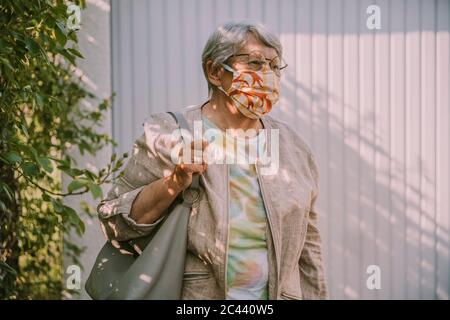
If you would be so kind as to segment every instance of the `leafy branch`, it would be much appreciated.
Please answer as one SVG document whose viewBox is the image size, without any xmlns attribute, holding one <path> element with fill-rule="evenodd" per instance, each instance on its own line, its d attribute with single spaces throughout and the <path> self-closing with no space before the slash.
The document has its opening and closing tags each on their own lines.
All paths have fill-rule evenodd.
<svg viewBox="0 0 450 320">
<path fill-rule="evenodd" d="M 95 200 L 102 197 L 101 185 L 112 181 L 114 174 L 118 173 L 124 161 L 126 153 L 119 158 L 114 153 L 108 165 L 97 173 L 77 166 L 71 152 L 76 146 L 81 155 L 88 153 L 93 156 L 104 147 L 117 144 L 108 136 L 95 130 L 100 127 L 109 108 L 112 98 L 100 99 L 86 89 L 81 78 L 76 76 L 76 62 L 84 57 L 78 47 L 77 32 L 69 29 L 67 25 L 69 19 L 68 4 L 75 4 L 84 9 L 86 5 L 84 0 L 67 1 L 59 0 L 0 0 L 0 124 L 0 226 L 0 299 L 38 299 L 60 298 L 64 292 L 62 263 L 63 253 L 76 263 L 82 250 L 65 236 L 74 231 L 81 236 L 84 231 L 84 225 L 77 210 L 63 203 L 68 196 L 77 196 L 90 192 Z M 66 191 L 62 190 L 62 173 L 71 178 Z M 86 109 L 82 104 L 86 100 L 97 107 Z M 88 204 L 81 202 L 81 208 L 88 213 Z"/>
</svg>

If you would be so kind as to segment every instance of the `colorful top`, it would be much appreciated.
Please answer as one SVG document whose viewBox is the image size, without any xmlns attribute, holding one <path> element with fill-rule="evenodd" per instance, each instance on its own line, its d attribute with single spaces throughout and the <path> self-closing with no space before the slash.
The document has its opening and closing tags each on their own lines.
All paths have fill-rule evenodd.
<svg viewBox="0 0 450 320">
<path fill-rule="evenodd" d="M 239 299 L 246 300 L 255 300 L 268 299 L 268 261 L 266 235 L 267 227 L 267 217 L 254 164 L 239 164 L 229 164 L 229 180 L 230 186 L 228 254 L 227 261 L 227 300 Z M 265 147 L 265 134 L 261 131 L 257 136 L 239 141 L 246 141 L 256 149 L 259 145 L 260 149 Z M 204 131 L 211 128 L 218 129 L 213 123 L 203 117 Z M 237 143 L 236 154 L 242 154 L 246 145 Z M 223 139 L 223 131 L 219 131 L 223 140 L 232 143 L 234 138 L 228 134 Z M 258 139 L 262 139 L 263 143 L 258 144 Z"/>
</svg>

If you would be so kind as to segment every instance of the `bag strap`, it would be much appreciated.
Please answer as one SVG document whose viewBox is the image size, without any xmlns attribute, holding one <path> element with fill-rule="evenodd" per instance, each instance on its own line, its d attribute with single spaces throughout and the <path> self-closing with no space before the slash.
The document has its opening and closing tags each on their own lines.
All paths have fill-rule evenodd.
<svg viewBox="0 0 450 320">
<path fill-rule="evenodd" d="M 178 125 L 179 129 L 184 129 L 190 132 L 190 128 L 186 119 L 182 114 L 182 113 L 174 111 L 168 111 L 167 113 L 171 115 L 175 120 Z M 192 177 L 192 182 L 189 188 L 198 189 L 199 189 L 199 174 L 194 174 Z"/>
</svg>

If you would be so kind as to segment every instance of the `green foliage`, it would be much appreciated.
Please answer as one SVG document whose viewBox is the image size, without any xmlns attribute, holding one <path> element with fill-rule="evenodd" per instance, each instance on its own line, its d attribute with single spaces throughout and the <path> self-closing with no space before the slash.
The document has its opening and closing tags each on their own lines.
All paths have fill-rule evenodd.
<svg viewBox="0 0 450 320">
<path fill-rule="evenodd" d="M 77 263 L 77 258 L 82 249 L 69 242 L 65 236 L 73 230 L 82 235 L 84 231 L 84 225 L 78 213 L 63 202 L 66 197 L 90 192 L 96 200 L 102 197 L 100 185 L 111 181 L 113 173 L 118 172 L 127 154 L 118 158 L 114 154 L 108 166 L 97 172 L 83 168 L 79 168 L 70 152 L 76 147 L 81 154 L 88 153 L 95 156 L 96 151 L 115 142 L 109 136 L 97 132 L 95 128 L 102 122 L 104 112 L 110 107 L 109 100 L 100 101 L 95 108 L 83 108 L 83 100 L 98 101 L 96 97 L 84 88 L 76 70 L 76 60 L 83 57 L 78 49 L 76 31 L 67 29 L 68 14 L 67 7 L 70 2 L 55 0 L 0 0 L 0 250 L 0 299 L 45 299 L 60 298 L 64 292 L 62 262 L 63 251 Z M 61 177 L 63 173 L 72 179 L 66 191 L 62 191 Z M 73 1 L 82 8 L 86 7 L 83 1 Z M 84 202 L 83 206 L 88 213 L 94 212 Z"/>
</svg>

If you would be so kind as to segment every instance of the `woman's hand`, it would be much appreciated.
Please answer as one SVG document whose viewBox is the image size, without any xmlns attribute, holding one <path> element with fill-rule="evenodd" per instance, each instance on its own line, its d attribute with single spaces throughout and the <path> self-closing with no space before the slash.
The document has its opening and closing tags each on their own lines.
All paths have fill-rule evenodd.
<svg viewBox="0 0 450 320">
<path fill-rule="evenodd" d="M 206 158 L 206 150 L 208 143 L 205 139 L 200 142 L 191 141 L 191 145 L 181 149 L 179 155 L 179 163 L 175 167 L 171 177 L 174 183 L 179 187 L 181 191 L 189 187 L 192 182 L 192 176 L 197 173 L 201 174 L 206 171 L 207 167 Z"/>
<path fill-rule="evenodd" d="M 206 170 L 207 165 L 203 159 L 207 159 L 203 152 L 208 144 L 204 139 L 201 143 L 191 143 L 187 150 L 180 149 L 179 161 L 171 175 L 164 177 L 145 186 L 136 198 L 132 205 L 130 217 L 138 223 L 146 224 L 155 222 L 161 217 L 180 192 L 189 187 L 192 182 L 192 175 L 196 173 L 202 174 Z M 183 159 L 182 154 L 189 155 L 190 151 L 191 159 Z M 197 163 L 194 162 L 195 156 L 199 157 Z"/>
</svg>

